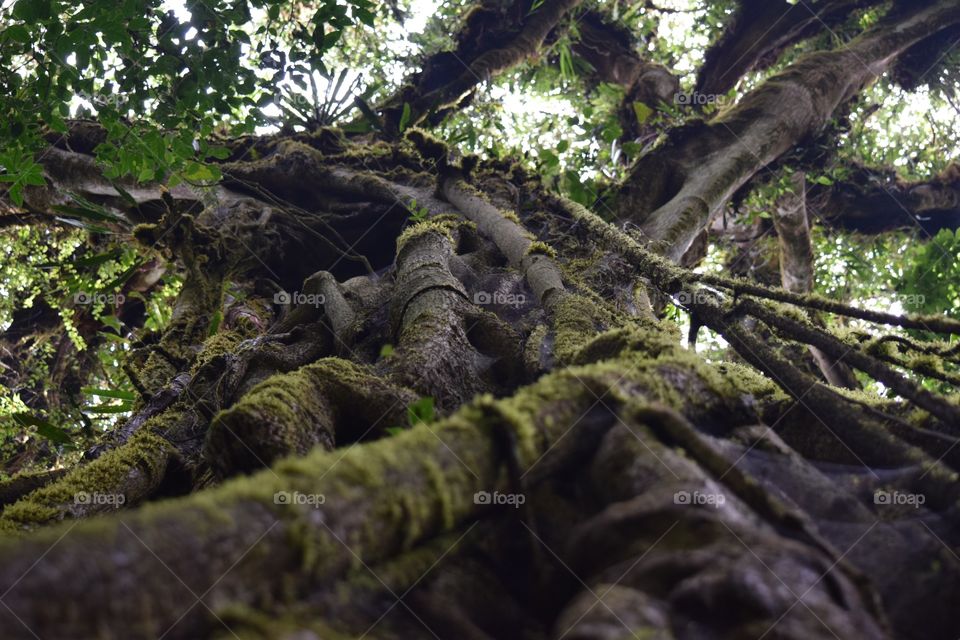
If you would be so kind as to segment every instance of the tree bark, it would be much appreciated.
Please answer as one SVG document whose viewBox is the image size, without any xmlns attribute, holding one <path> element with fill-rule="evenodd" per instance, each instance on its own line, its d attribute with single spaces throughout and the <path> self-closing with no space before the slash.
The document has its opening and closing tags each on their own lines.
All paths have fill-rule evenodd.
<svg viewBox="0 0 960 640">
<path fill-rule="evenodd" d="M 792 192 L 783 197 L 774 212 L 773 221 L 777 233 L 780 252 L 781 283 L 784 289 L 791 292 L 804 294 L 812 292 L 814 281 L 814 259 L 810 231 L 810 225 L 806 207 L 807 191 L 805 176 L 799 172 L 791 176 Z M 832 358 L 816 347 L 810 346 L 810 353 L 824 377 L 831 385 L 851 389 L 859 389 L 860 386 L 849 367 L 840 359 Z"/>
<path fill-rule="evenodd" d="M 761 70 L 775 63 L 782 52 L 803 39 L 811 37 L 842 22 L 855 10 L 879 4 L 876 0 L 825 0 L 792 4 L 786 6 L 782 3 L 759 0 L 739 0 L 736 11 L 722 37 L 706 53 L 704 63 L 699 72 L 696 90 L 703 95 L 725 95 L 748 72 Z"/>
<path fill-rule="evenodd" d="M 715 212 L 749 179 L 798 142 L 822 129 L 836 109 L 886 70 L 898 56 L 914 44 L 960 21 L 960 7 L 953 1 L 944 1 L 905 10 L 905 14 L 883 21 L 842 48 L 808 54 L 746 95 L 739 103 L 707 124 L 687 126 L 672 135 L 670 142 L 639 161 L 619 194 L 618 217 L 638 223 L 647 240 L 672 259 L 678 262 Z"/>
</svg>

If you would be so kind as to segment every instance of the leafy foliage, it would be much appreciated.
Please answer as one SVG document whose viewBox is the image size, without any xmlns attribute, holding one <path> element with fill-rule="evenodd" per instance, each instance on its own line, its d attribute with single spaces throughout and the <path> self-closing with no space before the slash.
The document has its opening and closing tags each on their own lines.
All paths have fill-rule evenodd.
<svg viewBox="0 0 960 640">
<path fill-rule="evenodd" d="M 94 113 L 110 134 L 97 153 L 111 176 L 132 175 L 143 181 L 173 177 L 188 181 L 217 180 L 217 169 L 200 164 L 213 151 L 209 141 L 217 126 L 225 122 L 232 131 L 250 131 L 263 119 L 259 109 L 274 101 L 279 81 L 288 77 L 301 80 L 325 69 L 324 58 L 350 25 L 373 23 L 372 3 L 368 0 L 325 0 L 312 10 L 305 4 L 266 0 L 187 0 L 182 11 L 169 10 L 161 0 L 94 1 L 78 5 L 57 0 L 18 0 L 3 16 L 5 27 L 0 33 L 0 164 L 13 201 L 22 204 L 22 186 L 43 183 L 42 174 L 32 156 L 43 147 L 45 134 L 66 132 L 65 117 Z"/>
</svg>

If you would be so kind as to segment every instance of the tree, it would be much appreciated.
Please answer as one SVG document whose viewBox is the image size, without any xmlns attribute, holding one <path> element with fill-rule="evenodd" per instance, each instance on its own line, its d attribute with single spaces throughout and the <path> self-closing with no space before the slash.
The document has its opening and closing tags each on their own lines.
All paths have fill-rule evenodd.
<svg viewBox="0 0 960 640">
<path fill-rule="evenodd" d="M 0 627 L 7 638 L 956 638 L 960 574 L 957 471 L 960 467 L 957 254 L 958 198 L 956 121 L 939 114 L 919 133 L 903 125 L 909 163 L 887 156 L 900 127 L 870 128 L 870 119 L 903 112 L 906 95 L 923 95 L 933 111 L 957 100 L 958 1 L 640 2 L 596 6 L 569 0 L 483 0 L 472 6 L 444 5 L 420 36 L 415 60 L 387 47 L 391 30 L 408 18 L 409 4 L 208 0 L 170 10 L 156 0 L 73 5 L 56 0 L 1 4 L 0 226 L 4 233 L 2 367 L 6 479 L 0 483 Z M 520 146 L 496 119 L 492 86 L 529 96 L 560 95 L 581 112 L 546 121 L 557 146 Z M 709 40 L 699 71 L 679 72 L 693 49 L 683 34 Z M 835 288 L 836 265 L 851 265 L 851 282 Z M 693 21 L 664 35 L 658 28 L 685 14 Z M 398 55 L 409 67 L 400 82 L 389 75 Z"/>
</svg>

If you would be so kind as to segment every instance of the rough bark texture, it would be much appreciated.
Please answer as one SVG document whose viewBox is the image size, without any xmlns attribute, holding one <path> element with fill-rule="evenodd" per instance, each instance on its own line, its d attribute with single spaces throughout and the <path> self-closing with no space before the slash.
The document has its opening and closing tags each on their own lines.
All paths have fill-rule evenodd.
<svg viewBox="0 0 960 640">
<path fill-rule="evenodd" d="M 952 536 L 956 497 L 952 455 L 939 462 L 950 437 L 928 431 L 955 420 L 954 411 L 864 361 L 861 365 L 943 420 L 921 432 L 883 431 L 893 407 L 864 408 L 778 364 L 776 354 L 749 354 L 761 346 L 717 305 L 727 305 L 696 290 L 694 275 L 672 266 L 580 207 L 545 196 L 531 182 L 512 182 L 489 166 L 468 176 L 448 165 L 433 176 L 421 172 L 439 158 L 437 142 L 418 134 L 415 145 L 390 152 L 405 159 L 387 175 L 351 168 L 349 157 L 282 143 L 264 160 L 231 166 L 231 176 L 257 176 L 266 190 L 283 192 L 291 169 L 348 201 L 361 193 L 375 201 L 420 194 L 436 213 L 399 237 L 390 278 L 354 277 L 338 285 L 321 252 L 312 265 L 329 269 L 304 279 L 300 292 L 327 294 L 320 308 L 305 302 L 275 319 L 277 329 L 252 337 L 214 335 L 196 355 L 179 348 L 188 375 L 184 393 L 206 395 L 203 403 L 176 404 L 145 421 L 112 450 L 6 508 L 2 518 L 11 532 L 97 512 L 72 507 L 77 491 L 129 495 L 130 505 L 169 487 L 209 484 L 209 469 L 223 476 L 268 465 L 272 468 L 175 501 L 32 533 L 0 545 L 5 608 L 0 611 L 9 637 L 124 637 L 196 638 L 234 631 L 243 637 L 278 637 L 279 629 L 309 629 L 318 636 L 360 635 L 373 624 L 379 637 L 463 636 L 486 637 L 618 637 L 624 632 L 691 638 L 707 628 L 738 636 L 776 630 L 778 637 L 886 637 L 932 615 L 945 621 L 930 638 L 955 632 L 946 615 L 959 569 L 936 539 L 873 502 L 874 490 L 923 492 L 926 523 L 940 538 Z M 623 314 L 594 292 L 600 274 L 574 265 L 598 248 L 619 253 L 638 271 L 621 273 L 627 284 L 640 274 L 662 292 L 691 291 L 690 309 L 723 334 L 791 395 L 811 400 L 796 406 L 771 382 L 734 365 L 709 365 L 682 347 L 674 330 L 639 311 Z M 421 394 L 433 394 L 445 418 L 385 439 L 385 426 L 403 426 L 402 408 Z M 945 562 L 937 573 L 908 572 L 895 584 L 875 561 L 878 548 L 903 558 Z M 198 226 L 199 237 L 230 245 L 249 228 L 233 223 L 226 210 L 217 226 Z M 316 215 L 248 199 L 246 221 L 297 215 L 311 221 Z M 524 496 L 522 510 L 474 499 L 483 491 Z M 187 287 L 182 306 L 200 314 L 210 296 Z M 776 326 L 815 343 L 823 340 L 812 325 Z M 236 279 L 254 267 L 234 257 L 221 278 Z M 449 391 L 499 393 L 465 402 Z M 496 563 L 472 570 L 478 553 L 494 554 Z M 169 331 L 191 336 L 187 313 Z M 516 306 L 497 296 L 511 291 L 529 296 Z M 136 457 L 168 451 L 165 464 Z M 147 358 L 141 371 L 173 367 Z M 917 599 L 902 607 L 900 592 L 907 586 Z M 446 203 L 422 193 L 432 182 Z M 386 341 L 398 345 L 389 357 L 378 356 Z M 480 602 L 472 593 L 481 581 L 488 585 Z M 520 190 L 520 217 L 508 208 Z M 772 323 L 757 301 L 752 315 Z M 295 346 L 303 328 L 312 347 Z M 305 457 L 270 463 L 287 453 Z M 371 205 L 354 201 L 357 216 Z M 847 524 L 834 526 L 840 508 Z"/>
</svg>

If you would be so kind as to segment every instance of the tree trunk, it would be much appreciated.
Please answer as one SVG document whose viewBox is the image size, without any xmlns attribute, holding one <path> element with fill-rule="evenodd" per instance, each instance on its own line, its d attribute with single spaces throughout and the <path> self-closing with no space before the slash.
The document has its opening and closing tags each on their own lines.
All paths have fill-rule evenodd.
<svg viewBox="0 0 960 640">
<path fill-rule="evenodd" d="M 951 411 L 906 385 L 897 389 L 931 412 L 907 414 L 887 403 L 854 402 L 778 368 L 772 353 L 754 362 L 772 378 L 730 364 L 709 364 L 682 346 L 673 324 L 656 321 L 638 277 L 660 292 L 684 296 L 695 316 L 751 349 L 761 348 L 692 274 L 665 261 L 586 210 L 543 192 L 535 182 L 485 163 L 467 169 L 450 164 L 444 144 L 418 132 L 389 151 L 343 140 L 331 152 L 310 138 L 261 140 L 262 160 L 228 162 L 224 185 L 192 193 L 140 190 L 136 205 L 113 201 L 132 220 L 159 199 L 166 213 L 134 231 L 145 242 L 164 235 L 190 269 L 171 327 L 136 369 L 145 391 L 138 414 L 117 432 L 112 448 L 59 478 L 47 478 L 2 512 L 1 526 L 23 539 L 0 542 L 4 637 L 102 638 L 319 637 L 439 637 L 693 637 L 701 628 L 738 636 L 883 638 L 938 619 L 928 638 L 957 633 L 949 612 L 960 566 L 929 533 L 950 537 L 955 517 L 954 455 L 943 458 Z M 208 338 L 209 316 L 223 304 L 225 318 L 238 317 L 220 292 L 227 282 L 249 287 L 256 322 L 226 322 Z M 873 502 L 874 490 L 924 495 L 923 525 Z M 380 235 L 363 254 L 378 273 L 361 274 L 348 246 L 365 243 L 361 225 Z M 438 420 L 407 422 L 405 409 L 421 396 L 432 397 Z M 85 517 L 185 493 L 192 495 L 80 522 Z M 890 422 L 925 422 L 923 431 L 888 430 Z M 54 197 L 59 184 L 30 192 L 33 203 Z M 753 315 L 770 322 L 764 302 L 755 298 Z M 92 176 L 73 188 L 106 191 Z M 880 556 L 907 563 L 892 574 Z M 198 201 L 210 203 L 198 214 L 181 213 Z M 415 200 L 423 221 L 408 221 Z"/>
</svg>

